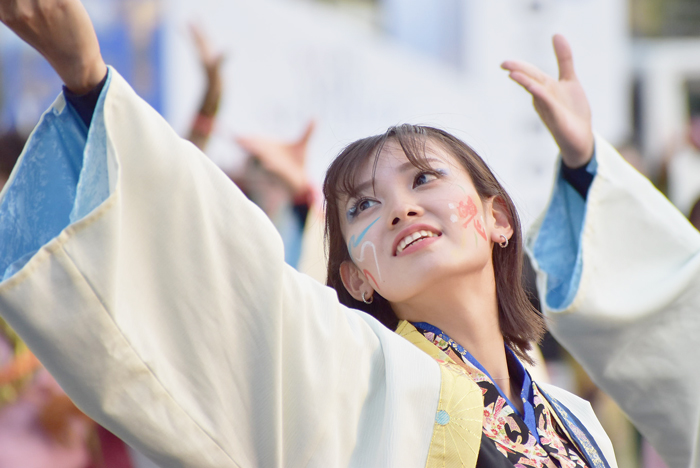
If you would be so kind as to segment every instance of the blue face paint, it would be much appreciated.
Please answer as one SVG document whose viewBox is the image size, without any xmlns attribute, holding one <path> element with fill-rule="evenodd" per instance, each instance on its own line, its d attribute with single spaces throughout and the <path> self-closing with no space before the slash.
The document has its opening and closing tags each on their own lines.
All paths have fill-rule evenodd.
<svg viewBox="0 0 700 468">
<path fill-rule="evenodd" d="M 355 235 L 351 236 L 350 240 L 348 244 L 348 251 L 351 257 L 352 257 L 351 249 L 357 247 L 360 243 L 368 231 L 381 217 L 378 217 L 371 223 L 360 233 L 359 238 L 355 239 Z"/>
</svg>

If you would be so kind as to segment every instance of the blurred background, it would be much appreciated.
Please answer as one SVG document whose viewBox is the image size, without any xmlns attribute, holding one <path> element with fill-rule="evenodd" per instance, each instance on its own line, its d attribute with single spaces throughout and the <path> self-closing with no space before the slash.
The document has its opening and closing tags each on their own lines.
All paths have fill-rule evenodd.
<svg viewBox="0 0 700 468">
<path fill-rule="evenodd" d="M 547 200 L 556 150 L 546 130 L 532 110 L 530 100 L 498 66 L 505 59 L 529 60 L 551 74 L 557 74 L 550 36 L 559 31 L 569 39 L 574 50 L 576 68 L 591 101 L 595 130 L 615 145 L 625 148 L 633 146 L 645 168 L 654 176 L 669 149 L 681 145 L 692 113 L 700 110 L 700 3 L 693 0 L 438 0 L 259 0 L 255 2 L 202 0 L 85 0 L 101 41 L 104 57 L 182 134 L 187 135 L 203 93 L 206 81 L 188 28 L 193 23 L 202 28 L 213 47 L 225 55 L 222 71 L 224 96 L 208 148 L 209 155 L 224 168 L 235 168 L 244 158 L 233 137 L 241 135 L 263 135 L 292 140 L 311 118 L 318 124 L 308 150 L 307 172 L 319 184 L 331 158 L 353 139 L 381 132 L 389 125 L 404 122 L 432 124 L 446 128 L 473 143 L 495 169 L 518 202 L 525 226 L 529 225 Z M 27 133 L 58 93 L 60 84 L 48 64 L 4 28 L 0 35 L 1 126 Z"/>
<path fill-rule="evenodd" d="M 558 73 L 550 39 L 555 32 L 565 34 L 573 48 L 576 69 L 591 101 L 595 131 L 618 147 L 625 157 L 658 185 L 689 217 L 700 195 L 700 4 L 697 0 L 262 0 L 253 2 L 240 0 L 83 0 L 95 24 L 105 58 L 182 136 L 205 133 L 207 154 L 229 174 L 241 173 L 255 147 L 249 136 L 263 137 L 264 141 L 294 142 L 301 134 L 304 154 L 300 161 L 310 186 L 319 187 L 329 162 L 347 144 L 361 137 L 383 132 L 388 126 L 405 122 L 439 126 L 470 142 L 494 169 L 517 204 L 526 229 L 545 206 L 553 178 L 556 146 L 533 110 L 530 99 L 498 66 L 506 59 L 528 60 L 552 75 Z M 26 137 L 60 90 L 60 81 L 46 62 L 5 28 L 0 28 L 0 132 Z M 591 399 L 615 443 L 620 468 L 664 466 L 623 417 L 559 348 L 549 343 L 544 350 L 550 380 Z M 224 57 L 218 70 L 220 84 L 215 106 L 202 104 L 206 90 L 213 83 L 202 67 L 202 53 L 191 33 L 194 24 L 210 50 Z M 302 226 L 313 198 L 303 198 Z M 207 106 L 207 119 L 196 120 Z M 12 146 L 3 139 L 2 151 Z M 297 207 L 299 193 L 295 193 L 293 206 Z"/>
</svg>

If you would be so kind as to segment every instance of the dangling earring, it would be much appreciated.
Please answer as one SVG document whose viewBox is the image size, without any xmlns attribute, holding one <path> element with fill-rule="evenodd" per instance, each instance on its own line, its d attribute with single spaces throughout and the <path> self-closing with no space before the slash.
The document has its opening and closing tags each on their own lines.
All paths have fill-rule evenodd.
<svg viewBox="0 0 700 468">
<path fill-rule="evenodd" d="M 499 243 L 499 244 L 501 248 L 506 248 L 509 244 L 509 242 L 508 238 L 504 235 L 502 234 L 499 236 L 503 238 L 503 242 Z"/>
<path fill-rule="evenodd" d="M 369 300 L 368 301 L 365 297 L 366 292 L 363 291 L 362 294 L 362 301 L 366 304 L 372 304 L 373 302 L 373 296 L 370 296 Z"/>
</svg>

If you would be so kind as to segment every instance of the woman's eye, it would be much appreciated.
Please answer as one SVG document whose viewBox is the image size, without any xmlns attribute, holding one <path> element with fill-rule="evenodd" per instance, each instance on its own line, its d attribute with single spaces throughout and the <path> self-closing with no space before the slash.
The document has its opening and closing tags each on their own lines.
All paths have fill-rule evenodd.
<svg viewBox="0 0 700 468">
<path fill-rule="evenodd" d="M 361 212 L 366 210 L 378 203 L 376 200 L 364 198 L 365 199 L 360 199 L 356 201 L 354 205 L 348 210 L 348 217 L 352 218 L 360 214 Z"/>
<path fill-rule="evenodd" d="M 416 176 L 414 180 L 414 187 L 420 186 L 438 178 L 439 174 L 436 172 L 432 172 L 422 171 L 424 172 L 419 172 Z"/>
</svg>

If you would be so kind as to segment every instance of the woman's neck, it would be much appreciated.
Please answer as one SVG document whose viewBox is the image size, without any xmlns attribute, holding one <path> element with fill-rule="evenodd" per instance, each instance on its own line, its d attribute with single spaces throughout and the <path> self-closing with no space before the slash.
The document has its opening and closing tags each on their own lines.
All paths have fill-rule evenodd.
<svg viewBox="0 0 700 468">
<path fill-rule="evenodd" d="M 509 377 L 504 340 L 500 329 L 495 280 L 492 269 L 487 268 L 477 274 L 472 274 L 469 278 L 457 277 L 438 282 L 425 293 L 412 298 L 408 301 L 391 305 L 398 317 L 414 322 L 427 322 L 439 328 L 468 351 L 489 373 L 493 379 L 502 379 Z M 503 388 L 510 388 L 506 380 L 499 380 L 498 384 L 504 383 Z"/>
</svg>

